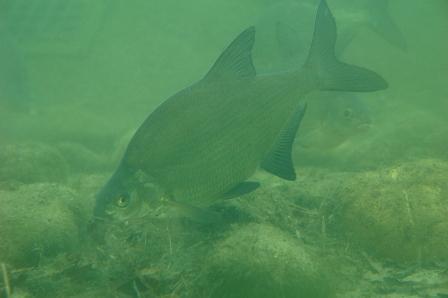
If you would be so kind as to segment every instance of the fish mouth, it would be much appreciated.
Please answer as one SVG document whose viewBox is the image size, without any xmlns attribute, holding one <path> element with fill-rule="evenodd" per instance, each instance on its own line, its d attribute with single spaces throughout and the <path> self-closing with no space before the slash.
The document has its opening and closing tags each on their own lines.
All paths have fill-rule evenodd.
<svg viewBox="0 0 448 298">
<path fill-rule="evenodd" d="M 99 198 L 97 195 L 97 201 L 94 207 L 92 220 L 97 221 L 103 221 L 103 222 L 108 220 L 110 216 L 109 215 L 105 207 L 106 206 L 103 202 L 98 199 Z"/>
<path fill-rule="evenodd" d="M 107 219 L 100 217 L 94 216 L 90 221 L 87 226 L 87 235 L 91 237 L 96 243 L 100 244 L 104 244 L 105 242 L 106 229 L 107 223 Z"/>
</svg>

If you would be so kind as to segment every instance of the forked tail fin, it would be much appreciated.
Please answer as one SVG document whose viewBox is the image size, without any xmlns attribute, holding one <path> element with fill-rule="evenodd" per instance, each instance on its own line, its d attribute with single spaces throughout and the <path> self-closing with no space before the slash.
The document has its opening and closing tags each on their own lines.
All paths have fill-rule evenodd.
<svg viewBox="0 0 448 298">
<path fill-rule="evenodd" d="M 388 86 L 387 82 L 378 74 L 370 70 L 360 67 L 344 63 L 338 60 L 335 55 L 335 48 L 337 36 L 336 24 L 334 18 L 329 9 L 325 0 L 321 0 L 317 12 L 315 23 L 315 29 L 309 55 L 304 66 L 309 69 L 316 78 L 318 82 L 318 89 L 330 91 L 343 91 L 368 92 L 386 89 Z"/>
<path fill-rule="evenodd" d="M 389 13 L 389 0 L 376 0 L 372 1 L 366 1 L 367 6 L 366 9 L 368 12 L 368 20 L 367 25 L 369 26 L 387 42 L 392 45 L 404 51 L 408 50 L 407 49 L 407 42 L 405 37 L 403 33 L 398 25 Z"/>
</svg>

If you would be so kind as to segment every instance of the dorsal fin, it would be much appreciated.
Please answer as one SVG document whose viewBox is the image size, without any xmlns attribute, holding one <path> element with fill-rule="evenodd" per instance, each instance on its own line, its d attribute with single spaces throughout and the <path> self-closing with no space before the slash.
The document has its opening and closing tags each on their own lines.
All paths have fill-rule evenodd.
<svg viewBox="0 0 448 298">
<path fill-rule="evenodd" d="M 296 180 L 296 175 L 292 160 L 292 148 L 296 134 L 305 113 L 307 106 L 306 104 L 298 106 L 280 133 L 277 140 L 261 165 L 262 168 L 268 172 L 286 180 Z"/>
<path fill-rule="evenodd" d="M 255 28 L 252 26 L 240 33 L 219 57 L 204 79 L 209 80 L 218 80 L 236 78 L 254 77 L 256 74 L 252 59 L 251 54 L 255 39 Z"/>
</svg>

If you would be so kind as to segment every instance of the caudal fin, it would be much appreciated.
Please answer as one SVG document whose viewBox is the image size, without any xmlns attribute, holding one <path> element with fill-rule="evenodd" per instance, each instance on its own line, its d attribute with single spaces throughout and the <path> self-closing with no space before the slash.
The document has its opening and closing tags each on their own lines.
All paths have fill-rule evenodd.
<svg viewBox="0 0 448 298">
<path fill-rule="evenodd" d="M 407 42 L 403 33 L 397 24 L 389 13 L 389 0 L 376 0 L 372 1 L 367 1 L 367 5 L 366 10 L 368 10 L 368 21 L 367 25 L 369 26 L 388 43 L 404 51 L 408 50 L 407 49 Z"/>
<path fill-rule="evenodd" d="M 344 63 L 338 60 L 335 55 L 335 48 L 337 36 L 336 24 L 334 18 L 329 9 L 325 0 L 322 0 L 318 8 L 315 23 L 315 29 L 309 55 L 305 65 L 313 74 L 318 79 L 318 87 L 320 90 L 339 91 L 370 92 L 384 89 L 388 87 L 387 82 L 378 74 L 370 70 L 360 67 Z"/>
</svg>

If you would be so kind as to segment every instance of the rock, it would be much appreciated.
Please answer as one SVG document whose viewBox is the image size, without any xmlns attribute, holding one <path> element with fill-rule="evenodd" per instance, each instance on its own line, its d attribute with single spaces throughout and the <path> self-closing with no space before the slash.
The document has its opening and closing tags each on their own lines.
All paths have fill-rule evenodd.
<svg viewBox="0 0 448 298">
<path fill-rule="evenodd" d="M 112 164 L 109 160 L 107 154 L 100 154 L 84 146 L 80 143 L 63 142 L 56 145 L 61 154 L 67 162 L 72 173 L 93 173 L 101 171 L 110 170 Z"/>
<path fill-rule="evenodd" d="M 26 183 L 49 182 L 66 182 L 68 174 L 68 167 L 64 159 L 61 155 L 58 150 L 40 143 L 23 143 L 21 144 L 9 144 L 0 146 L 0 181 L 4 182 L 7 181 Z"/>
<path fill-rule="evenodd" d="M 432 159 L 425 159 L 420 161 L 404 163 L 394 167 L 390 167 L 383 170 L 360 173 L 352 176 L 338 192 L 337 196 L 340 200 L 336 220 L 340 229 L 350 241 L 360 246 L 365 250 L 377 256 L 402 262 L 448 260 L 448 169 L 448 162 Z"/>
<path fill-rule="evenodd" d="M 15 266 L 30 266 L 38 264 L 41 256 L 53 256 L 74 249 L 78 243 L 79 237 L 78 227 L 75 223 L 74 215 L 69 206 L 74 203 L 76 197 L 74 192 L 68 188 L 54 184 L 32 184 L 22 186 L 15 191 L 0 191 L 0 261 Z"/>
<path fill-rule="evenodd" d="M 300 241 L 286 233 L 272 226 L 263 224 L 249 224 L 235 229 L 223 240 L 215 244 L 214 249 L 205 261 L 202 279 L 204 286 L 201 293 L 197 293 L 196 297 L 255 297 L 259 298 L 266 297 L 334 297 L 333 293 L 320 264 L 315 257 Z"/>
</svg>

